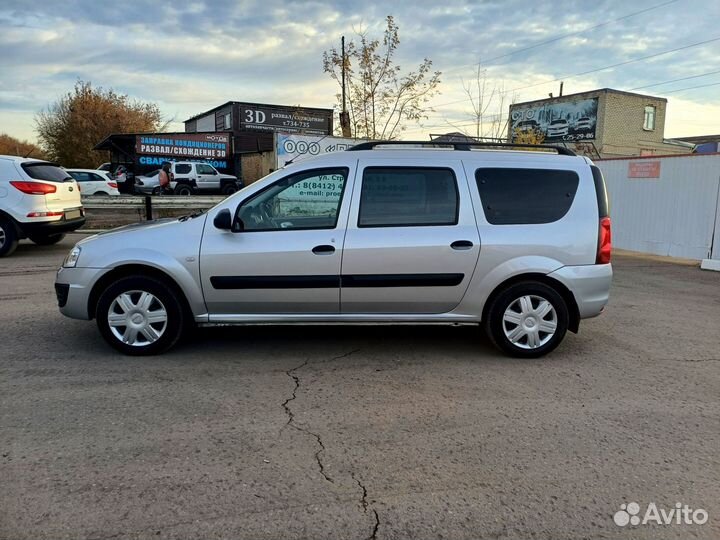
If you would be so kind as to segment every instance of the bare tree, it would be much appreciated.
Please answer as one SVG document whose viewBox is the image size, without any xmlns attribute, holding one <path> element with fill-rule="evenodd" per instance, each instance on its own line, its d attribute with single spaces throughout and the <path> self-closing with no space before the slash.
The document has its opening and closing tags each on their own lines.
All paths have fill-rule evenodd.
<svg viewBox="0 0 720 540">
<path fill-rule="evenodd" d="M 400 43 L 398 26 L 391 15 L 386 17 L 387 24 L 382 40 L 370 38 L 366 29 L 355 30 L 358 42 L 351 40 L 347 43 L 344 67 L 342 53 L 333 48 L 323 53 L 323 70 L 340 85 L 343 67 L 345 71 L 352 136 L 371 139 L 395 139 L 407 127 L 404 122 L 422 120 L 432 109 L 427 105 L 430 99 L 437 95 L 441 72 L 432 70 L 432 61 L 426 58 L 415 70 L 403 74 L 400 66 L 394 64 L 394 56 Z M 342 99 L 338 93 L 338 103 Z"/>
<path fill-rule="evenodd" d="M 477 138 L 488 138 L 495 139 L 506 138 L 509 118 L 506 109 L 517 101 L 517 96 L 508 92 L 505 88 L 504 83 L 497 84 L 491 83 L 488 79 L 486 70 L 478 63 L 473 79 L 467 82 L 461 78 L 463 93 L 467 96 L 470 107 L 466 114 L 471 118 L 471 123 L 467 124 L 463 123 L 459 125 L 446 120 L 449 125 L 461 131 L 463 134 Z"/>
</svg>

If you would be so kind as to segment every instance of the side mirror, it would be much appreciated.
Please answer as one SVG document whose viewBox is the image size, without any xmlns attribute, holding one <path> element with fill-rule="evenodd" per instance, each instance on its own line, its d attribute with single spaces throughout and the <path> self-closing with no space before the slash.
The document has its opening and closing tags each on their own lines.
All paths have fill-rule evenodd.
<svg viewBox="0 0 720 540">
<path fill-rule="evenodd" d="M 215 217 L 213 223 L 216 228 L 222 230 L 232 230 L 232 217 L 231 213 L 229 209 L 222 209 Z"/>
</svg>

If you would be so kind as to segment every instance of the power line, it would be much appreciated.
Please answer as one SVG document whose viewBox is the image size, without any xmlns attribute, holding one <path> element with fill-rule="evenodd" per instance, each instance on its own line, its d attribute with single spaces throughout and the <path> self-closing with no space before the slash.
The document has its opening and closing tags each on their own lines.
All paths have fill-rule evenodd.
<svg viewBox="0 0 720 540">
<path fill-rule="evenodd" d="M 713 42 L 720 41 L 720 37 L 716 37 L 711 39 L 672 49 L 652 54 L 613 64 L 590 70 L 568 75 L 551 80 L 515 88 L 507 92 L 513 92 L 565 80 L 622 66 L 637 62 L 642 61 L 698 46 Z M 441 104 L 433 105 L 434 107 L 438 107 L 471 101 L 473 98 L 469 98 Z"/>
<path fill-rule="evenodd" d="M 720 85 L 720 82 L 715 82 L 717 83 L 713 83 L 702 85 L 673 90 L 665 92 L 664 93 L 666 94 L 679 92 L 689 90 L 708 87 Z"/>
<path fill-rule="evenodd" d="M 696 75 L 664 81 L 643 86 L 632 88 L 629 90 L 631 91 L 643 89 L 670 83 L 675 82 L 698 78 L 714 74 L 720 73 L 720 69 L 716 71 L 708 72 Z"/>
<path fill-rule="evenodd" d="M 573 37 L 611 24 L 623 20 L 675 3 L 680 0 L 669 0 L 669 1 L 635 12 L 614 19 L 608 20 L 585 29 L 578 31 L 556 36 L 547 40 L 534 43 L 526 47 L 500 55 L 491 58 L 485 61 L 482 65 L 487 65 L 488 63 L 548 44 L 556 42 L 569 37 Z M 467 67 L 478 65 L 476 63 L 459 66 L 443 73 L 446 74 L 461 70 Z"/>
</svg>

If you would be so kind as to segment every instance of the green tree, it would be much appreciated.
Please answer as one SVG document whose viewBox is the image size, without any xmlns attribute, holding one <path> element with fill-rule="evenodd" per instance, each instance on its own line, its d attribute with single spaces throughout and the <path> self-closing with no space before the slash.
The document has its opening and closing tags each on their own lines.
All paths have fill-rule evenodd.
<svg viewBox="0 0 720 540">
<path fill-rule="evenodd" d="M 357 43 L 351 39 L 346 46 L 345 70 L 348 104 L 352 137 L 372 139 L 395 139 L 407 128 L 405 123 L 427 118 L 427 113 L 433 110 L 428 105 L 429 100 L 438 93 L 441 72 L 432 70 L 432 61 L 426 58 L 415 70 L 403 74 L 400 66 L 394 64 L 394 57 L 400 43 L 399 28 L 390 14 L 386 19 L 386 25 L 382 40 L 370 38 L 366 30 L 362 29 L 356 32 Z M 341 51 L 331 48 L 323 53 L 323 70 L 340 85 L 342 80 L 343 60 Z M 337 94 L 338 102 L 341 103 L 341 95 Z"/>
<path fill-rule="evenodd" d="M 36 115 L 36 126 L 40 142 L 49 158 L 69 167 L 95 167 L 99 161 L 108 161 L 110 155 L 93 150 L 96 144 L 112 133 L 136 133 L 162 131 L 167 126 L 156 104 L 131 99 L 126 95 L 120 94 L 111 89 L 106 90 L 100 87 L 93 87 L 91 82 L 78 80 L 72 91 L 63 96 L 45 110 Z"/>
</svg>

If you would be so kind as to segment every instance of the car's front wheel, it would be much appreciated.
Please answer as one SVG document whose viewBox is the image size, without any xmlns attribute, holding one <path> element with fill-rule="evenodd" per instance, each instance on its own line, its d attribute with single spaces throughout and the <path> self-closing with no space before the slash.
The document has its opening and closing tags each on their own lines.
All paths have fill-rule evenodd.
<svg viewBox="0 0 720 540">
<path fill-rule="evenodd" d="M 121 352 L 134 356 L 159 354 L 176 344 L 181 336 L 185 321 L 185 315 L 179 294 L 171 287 L 157 279 L 140 276 L 129 276 L 121 279 L 107 287 L 99 297 L 96 310 L 97 324 L 102 335 L 109 344 Z"/>
<path fill-rule="evenodd" d="M 543 283 L 535 281 L 526 281 L 511 285 L 494 298 L 488 309 L 484 327 L 490 339 L 503 352 L 516 357 L 533 358 L 544 355 L 556 348 L 565 336 L 569 322 L 568 308 L 564 299 L 555 289 Z"/>
</svg>

